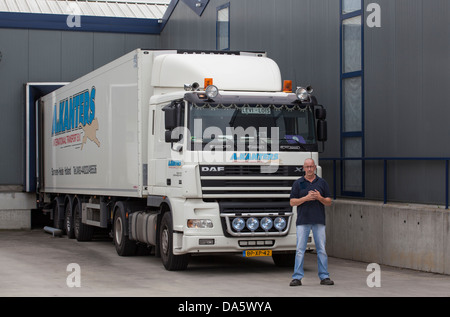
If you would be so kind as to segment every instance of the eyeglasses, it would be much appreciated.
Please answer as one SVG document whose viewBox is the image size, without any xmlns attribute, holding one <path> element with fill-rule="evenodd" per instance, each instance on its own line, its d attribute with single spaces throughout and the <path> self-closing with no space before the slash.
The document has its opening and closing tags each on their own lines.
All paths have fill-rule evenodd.
<svg viewBox="0 0 450 317">
<path fill-rule="evenodd" d="M 303 166 L 304 169 L 315 168 L 315 165 L 311 166 Z"/>
</svg>

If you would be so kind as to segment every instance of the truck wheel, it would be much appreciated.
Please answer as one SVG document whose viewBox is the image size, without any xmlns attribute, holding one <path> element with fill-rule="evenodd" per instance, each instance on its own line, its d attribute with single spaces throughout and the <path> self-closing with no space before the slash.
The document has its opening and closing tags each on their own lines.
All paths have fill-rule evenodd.
<svg viewBox="0 0 450 317">
<path fill-rule="evenodd" d="M 64 228 L 69 239 L 75 239 L 74 226 L 72 207 L 72 201 L 70 198 L 66 204 L 65 211 Z"/>
<path fill-rule="evenodd" d="M 161 258 L 164 266 L 167 270 L 171 271 L 184 270 L 187 268 L 189 260 L 189 255 L 173 255 L 173 224 L 172 217 L 170 212 L 166 212 L 163 216 L 161 223 L 160 234 L 160 248 Z"/>
<path fill-rule="evenodd" d="M 60 198 L 58 197 L 56 198 L 55 199 L 53 205 L 53 224 L 54 228 L 60 229 L 63 230 L 64 228 L 64 208 Z"/>
<path fill-rule="evenodd" d="M 113 237 L 114 243 L 117 253 L 121 256 L 131 256 L 136 254 L 137 246 L 136 242 L 129 239 L 129 237 L 126 233 L 126 222 L 124 206 L 122 203 L 118 203 L 116 209 L 114 218 L 113 229 Z"/>
<path fill-rule="evenodd" d="M 78 200 L 74 207 L 73 212 L 74 235 L 78 242 L 79 241 L 89 241 L 92 239 L 94 231 L 94 227 L 87 225 L 83 223 L 82 222 L 81 202 L 79 201 Z"/>
</svg>

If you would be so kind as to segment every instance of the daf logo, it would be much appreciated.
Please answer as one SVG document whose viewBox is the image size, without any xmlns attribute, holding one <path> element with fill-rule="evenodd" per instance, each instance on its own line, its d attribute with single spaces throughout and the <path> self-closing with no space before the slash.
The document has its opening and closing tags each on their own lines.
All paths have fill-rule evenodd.
<svg viewBox="0 0 450 317">
<path fill-rule="evenodd" d="M 225 167 L 221 166 L 215 167 L 217 166 L 210 166 L 212 167 L 204 166 L 202 167 L 201 168 L 202 172 L 223 172 L 225 169 Z"/>
<path fill-rule="evenodd" d="M 302 173 L 303 171 L 303 167 L 296 167 L 295 170 L 296 173 Z"/>
</svg>

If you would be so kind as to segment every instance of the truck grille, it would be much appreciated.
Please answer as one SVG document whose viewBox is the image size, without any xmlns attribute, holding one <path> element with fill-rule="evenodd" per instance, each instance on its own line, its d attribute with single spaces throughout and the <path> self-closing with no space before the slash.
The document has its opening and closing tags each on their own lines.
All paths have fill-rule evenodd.
<svg viewBox="0 0 450 317">
<path fill-rule="evenodd" d="M 301 166 L 287 166 L 243 165 L 200 165 L 201 186 L 204 198 L 271 198 L 289 198 L 292 185 L 295 180 L 304 175 L 303 170 Z"/>
</svg>

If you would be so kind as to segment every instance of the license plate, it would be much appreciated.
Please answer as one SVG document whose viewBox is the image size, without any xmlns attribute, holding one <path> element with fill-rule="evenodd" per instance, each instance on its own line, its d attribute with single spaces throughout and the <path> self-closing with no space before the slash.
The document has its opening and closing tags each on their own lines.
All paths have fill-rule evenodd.
<svg viewBox="0 0 450 317">
<path fill-rule="evenodd" d="M 243 252 L 243 256 L 246 257 L 257 257 L 272 256 L 272 250 L 246 250 L 244 251 Z"/>
</svg>

